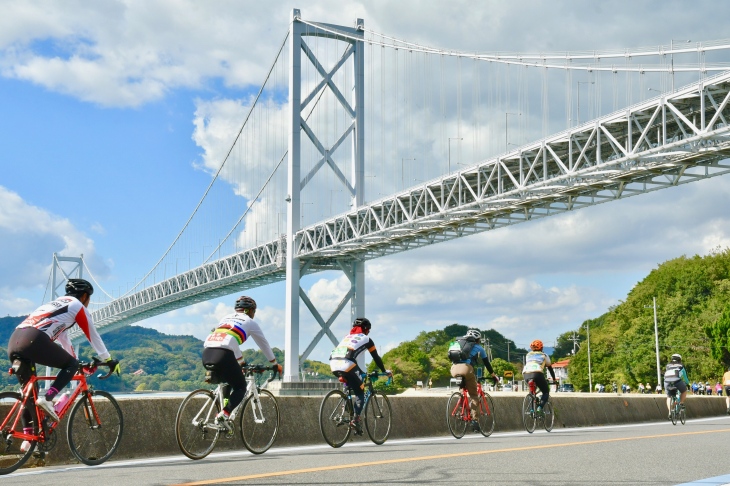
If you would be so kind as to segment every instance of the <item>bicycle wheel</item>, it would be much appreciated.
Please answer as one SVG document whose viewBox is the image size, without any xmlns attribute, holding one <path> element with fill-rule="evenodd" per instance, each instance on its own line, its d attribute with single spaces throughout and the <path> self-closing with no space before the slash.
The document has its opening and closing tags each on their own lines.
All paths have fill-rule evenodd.
<svg viewBox="0 0 730 486">
<path fill-rule="evenodd" d="M 220 430 L 215 421 L 215 417 L 220 411 L 219 404 L 212 392 L 205 389 L 199 389 L 189 394 L 183 401 L 178 410 L 175 423 L 175 432 L 178 445 L 182 453 L 188 457 L 195 460 L 204 458 L 213 450 L 220 434 Z"/>
<path fill-rule="evenodd" d="M 67 438 L 70 450 L 78 460 L 87 465 L 97 465 L 103 463 L 114 454 L 120 443 L 123 431 L 123 416 L 117 401 L 108 393 L 104 391 L 94 390 L 76 402 L 71 410 L 67 427 Z"/>
<path fill-rule="evenodd" d="M 671 404 L 672 407 L 671 412 L 671 421 L 673 425 L 677 425 L 678 413 L 678 402 L 674 399 L 672 399 Z"/>
<path fill-rule="evenodd" d="M 22 425 L 19 419 L 17 425 L 14 429 L 13 425 L 20 410 L 21 397 L 19 393 L 11 392 L 4 392 L 0 394 L 0 422 L 3 426 L 0 432 L 0 475 L 8 474 L 14 471 L 23 465 L 33 453 L 37 445 L 36 441 L 32 441 L 28 450 L 23 452 L 21 449 L 22 439 L 13 436 L 22 432 Z M 12 408 L 17 404 L 15 410 Z"/>
<path fill-rule="evenodd" d="M 543 422 L 545 430 L 549 432 L 553 429 L 554 421 L 554 411 L 552 406 L 552 402 L 548 401 L 543 408 Z"/>
<path fill-rule="evenodd" d="M 478 419 L 480 430 L 483 436 L 487 437 L 491 435 L 495 426 L 494 403 L 491 396 L 487 393 L 484 393 L 484 396 L 480 397 L 480 414 Z"/>
<path fill-rule="evenodd" d="M 467 425 L 467 418 L 463 415 L 468 412 L 469 407 L 468 403 L 465 403 L 461 392 L 454 392 L 450 397 L 447 403 L 446 412 L 446 419 L 449 430 L 454 437 L 458 439 L 462 438 L 465 433 Z"/>
<path fill-rule="evenodd" d="M 536 427 L 537 419 L 536 420 L 535 402 L 535 398 L 532 394 L 528 394 L 523 401 L 522 412 L 522 418 L 525 428 L 528 433 L 533 433 Z"/>
<path fill-rule="evenodd" d="M 365 406 L 364 413 L 365 427 L 372 442 L 379 445 L 384 443 L 387 439 L 391 430 L 392 418 L 392 410 L 387 396 L 382 392 L 372 392 Z"/>
<path fill-rule="evenodd" d="M 349 438 L 351 434 L 351 429 L 349 423 L 352 419 L 353 415 L 353 411 L 352 404 L 345 394 L 339 390 L 332 390 L 323 399 L 320 407 L 319 418 L 319 423 L 321 432 L 324 439 L 330 446 L 337 448 L 342 446 Z"/>
<path fill-rule="evenodd" d="M 249 396 L 243 405 L 240 422 L 241 436 L 245 446 L 249 451 L 255 454 L 261 454 L 268 450 L 274 442 L 277 436 L 280 420 L 280 415 L 278 405 L 276 399 L 272 393 L 267 390 L 260 390 L 259 393 L 258 401 L 255 401 L 253 395 Z"/>
<path fill-rule="evenodd" d="M 682 425 L 685 425 L 686 419 L 686 410 L 685 408 L 680 406 L 679 416 L 680 422 L 681 420 Z"/>
</svg>

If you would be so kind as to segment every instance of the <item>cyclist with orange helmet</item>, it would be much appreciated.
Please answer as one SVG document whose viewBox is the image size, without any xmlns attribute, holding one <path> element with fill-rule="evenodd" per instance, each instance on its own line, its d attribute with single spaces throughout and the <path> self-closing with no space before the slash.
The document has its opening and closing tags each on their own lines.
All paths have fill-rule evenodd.
<svg viewBox="0 0 730 486">
<path fill-rule="evenodd" d="M 540 340 L 534 340 L 530 345 L 531 351 L 526 356 L 525 361 L 525 365 L 523 369 L 523 376 L 526 381 L 533 380 L 542 393 L 541 401 L 537 411 L 541 411 L 543 407 L 549 398 L 549 385 L 544 374 L 544 369 L 547 368 L 551 375 L 553 381 L 555 382 L 557 392 L 557 382 L 550 358 L 543 352 L 543 342 Z"/>
</svg>

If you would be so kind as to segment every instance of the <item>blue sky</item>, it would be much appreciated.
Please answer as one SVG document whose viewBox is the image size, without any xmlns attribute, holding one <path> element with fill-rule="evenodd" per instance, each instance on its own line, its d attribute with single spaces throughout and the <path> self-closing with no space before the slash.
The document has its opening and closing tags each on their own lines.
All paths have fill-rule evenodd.
<svg viewBox="0 0 730 486">
<path fill-rule="evenodd" d="M 41 305 L 53 251 L 73 256 L 82 253 L 107 292 L 123 291 L 157 261 L 189 216 L 210 181 L 210 173 L 200 167 L 210 147 L 202 145 L 196 127 L 201 107 L 228 100 L 240 101 L 255 93 L 286 31 L 292 4 L 284 2 L 101 1 L 97 2 L 16 2 L 0 0 L 0 154 L 0 315 L 21 315 Z M 523 345 L 538 336 L 548 343 L 624 298 L 634 284 L 664 260 L 682 255 L 705 254 L 712 248 L 730 246 L 727 210 L 730 181 L 717 178 L 367 263 L 367 310 L 374 323 L 373 339 L 387 349 L 423 330 L 433 330 L 455 322 L 496 329 Z M 727 18 L 730 6 L 700 1 L 687 11 L 683 2 L 603 3 L 537 2 L 447 2 L 368 2 L 327 0 L 301 6 L 305 18 L 348 25 L 361 16 L 369 28 L 428 45 L 465 50 L 498 51 L 582 50 L 666 44 L 672 39 L 711 40 L 728 36 L 724 26 L 707 18 Z M 229 310 L 233 297 L 204 303 L 139 323 L 167 332 L 204 335 L 217 318 Z M 249 291 L 260 302 L 260 317 L 274 346 L 283 346 L 283 285 Z M 323 309 L 334 306 L 346 288 L 343 278 L 335 273 L 306 277 L 304 285 Z M 331 346 L 325 341 L 312 356 L 324 360 Z M 335 334 L 344 333 L 347 323 L 339 319 Z M 302 325 L 306 334 L 318 328 L 310 322 Z"/>
</svg>

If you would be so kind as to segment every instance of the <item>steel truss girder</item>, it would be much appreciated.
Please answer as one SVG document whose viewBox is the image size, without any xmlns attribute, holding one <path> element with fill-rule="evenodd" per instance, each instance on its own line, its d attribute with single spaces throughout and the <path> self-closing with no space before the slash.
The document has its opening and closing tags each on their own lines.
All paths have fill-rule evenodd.
<svg viewBox="0 0 730 486">
<path fill-rule="evenodd" d="M 369 204 L 345 214 L 298 231 L 295 235 L 297 257 L 303 262 L 312 262 L 308 272 L 337 269 L 340 261 L 364 261 L 498 228 L 728 173 L 730 167 L 730 135 L 730 74 L 723 74 L 684 89 L 670 96 L 653 99 L 571 129 L 499 157 Z M 284 280 L 285 242 L 282 238 L 202 266 L 115 301 L 92 314 L 102 331 L 240 290 Z"/>
<path fill-rule="evenodd" d="M 298 233 L 296 250 L 299 258 L 356 256 L 365 260 L 541 217 L 726 173 L 730 166 L 721 160 L 730 157 L 730 74 L 722 74 L 667 96 L 641 103 L 475 166 L 441 178 L 326 221 L 311 226 Z"/>
</svg>

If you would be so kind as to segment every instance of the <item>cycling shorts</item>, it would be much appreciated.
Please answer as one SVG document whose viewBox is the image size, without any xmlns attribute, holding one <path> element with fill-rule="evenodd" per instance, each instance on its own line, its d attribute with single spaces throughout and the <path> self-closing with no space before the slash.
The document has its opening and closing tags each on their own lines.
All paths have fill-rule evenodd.
<svg viewBox="0 0 730 486">
<path fill-rule="evenodd" d="M 687 392 L 687 387 L 684 381 L 678 380 L 679 381 L 667 382 L 664 383 L 667 394 L 670 397 L 675 395 L 677 389 L 682 393 Z"/>
</svg>

